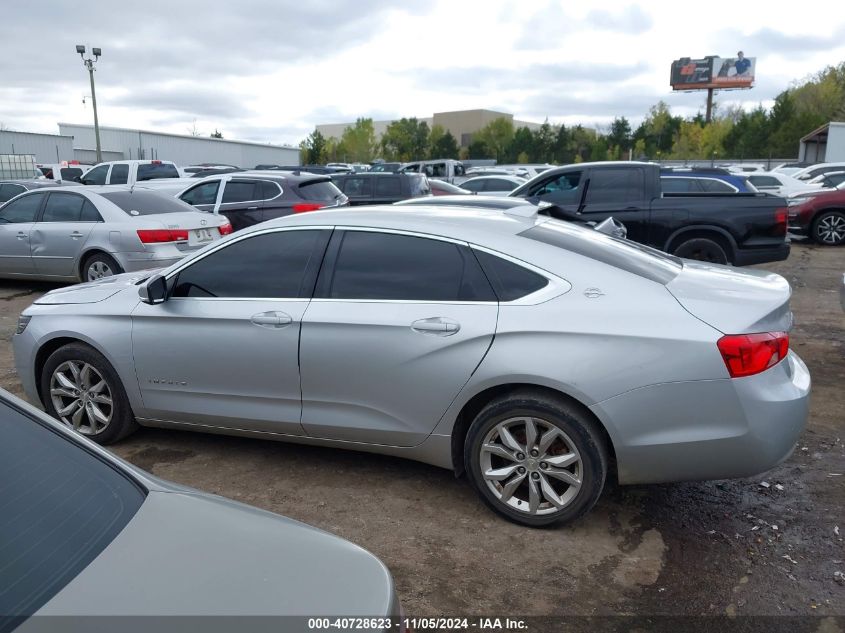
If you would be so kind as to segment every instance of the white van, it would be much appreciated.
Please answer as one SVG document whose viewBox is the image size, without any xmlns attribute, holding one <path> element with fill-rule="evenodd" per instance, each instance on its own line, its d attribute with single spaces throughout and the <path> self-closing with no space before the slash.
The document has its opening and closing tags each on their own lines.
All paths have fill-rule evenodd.
<svg viewBox="0 0 845 633">
<path fill-rule="evenodd" d="M 424 173 L 428 178 L 445 181 L 454 184 L 458 184 L 467 178 L 463 164 L 459 161 L 451 159 L 438 159 L 434 160 L 430 160 L 407 163 L 400 167 L 399 173 Z"/>
</svg>

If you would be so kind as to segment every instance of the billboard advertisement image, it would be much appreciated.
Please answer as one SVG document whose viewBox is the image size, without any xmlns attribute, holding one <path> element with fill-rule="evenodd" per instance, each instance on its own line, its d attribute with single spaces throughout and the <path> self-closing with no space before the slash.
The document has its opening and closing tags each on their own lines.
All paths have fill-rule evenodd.
<svg viewBox="0 0 845 633">
<path fill-rule="evenodd" d="M 752 87 L 755 75 L 755 58 L 746 57 L 740 50 L 735 57 L 725 57 L 709 56 L 699 59 L 681 58 L 672 62 L 670 78 L 670 85 L 675 90 L 682 90 L 748 88 Z"/>
</svg>

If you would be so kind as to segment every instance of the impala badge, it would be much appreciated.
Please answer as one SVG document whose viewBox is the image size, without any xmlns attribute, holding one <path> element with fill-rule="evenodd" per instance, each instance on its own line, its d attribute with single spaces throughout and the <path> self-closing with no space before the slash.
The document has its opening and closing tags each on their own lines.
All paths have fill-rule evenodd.
<svg viewBox="0 0 845 633">
<path fill-rule="evenodd" d="M 592 287 L 586 289 L 583 294 L 588 298 L 594 299 L 605 295 L 599 288 Z"/>
</svg>

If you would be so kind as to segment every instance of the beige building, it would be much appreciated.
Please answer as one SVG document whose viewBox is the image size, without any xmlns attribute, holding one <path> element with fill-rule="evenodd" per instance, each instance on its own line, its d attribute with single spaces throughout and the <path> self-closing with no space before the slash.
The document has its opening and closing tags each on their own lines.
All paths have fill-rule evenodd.
<svg viewBox="0 0 845 633">
<path fill-rule="evenodd" d="M 467 147 L 471 142 L 473 134 L 497 118 L 504 118 L 512 122 L 515 128 L 526 126 L 532 130 L 538 129 L 541 124 L 527 121 L 515 120 L 513 114 L 482 109 L 468 110 L 436 113 L 431 117 L 417 119 L 426 122 L 430 126 L 439 125 L 450 132 L 462 147 Z M 324 137 L 339 139 L 347 128 L 353 126 L 354 122 L 349 123 L 319 124 L 315 127 Z M 381 137 L 393 120 L 385 120 L 381 121 L 373 121 L 374 129 L 377 139 Z"/>
</svg>

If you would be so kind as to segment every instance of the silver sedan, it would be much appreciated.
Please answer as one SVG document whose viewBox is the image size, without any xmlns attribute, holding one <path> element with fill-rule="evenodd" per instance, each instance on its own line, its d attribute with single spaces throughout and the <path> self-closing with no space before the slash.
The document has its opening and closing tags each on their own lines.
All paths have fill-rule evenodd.
<svg viewBox="0 0 845 633">
<path fill-rule="evenodd" d="M 578 518 L 596 502 L 611 471 L 623 484 L 750 476 L 770 468 L 789 455 L 806 421 L 811 378 L 802 360 L 789 350 L 790 286 L 780 275 L 686 261 L 592 230 L 538 215 L 536 207 L 524 205 L 504 212 L 450 207 L 408 207 L 397 213 L 379 207 L 297 214 L 245 229 L 154 276 L 129 275 L 48 293 L 23 312 L 14 341 L 17 371 L 28 396 L 70 427 L 102 443 L 115 442 L 141 425 L 234 434 L 399 455 L 466 473 L 485 503 L 508 518 L 532 526 Z"/>
<path fill-rule="evenodd" d="M 18 195 L 0 207 L 0 278 L 32 278 L 61 281 L 88 281 L 125 272 L 169 266 L 186 255 L 230 233 L 233 229 L 225 217 L 200 212 L 166 194 L 139 187 L 88 187 L 71 186 L 34 189 Z"/>
</svg>

